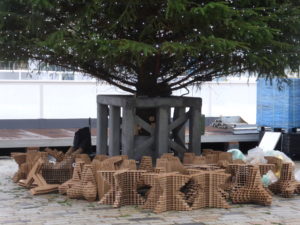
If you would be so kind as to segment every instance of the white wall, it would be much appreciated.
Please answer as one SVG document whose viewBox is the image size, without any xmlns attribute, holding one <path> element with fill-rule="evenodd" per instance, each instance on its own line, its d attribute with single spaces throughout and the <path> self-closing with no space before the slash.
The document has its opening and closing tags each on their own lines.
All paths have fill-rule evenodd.
<svg viewBox="0 0 300 225">
<path fill-rule="evenodd" d="M 56 118 L 79 118 L 96 117 L 96 94 L 120 94 L 124 92 L 114 87 L 105 84 L 92 81 L 0 81 L 0 119 L 32 119 L 45 118 L 49 119 Z M 202 113 L 208 116 L 233 116 L 237 115 L 241 116 L 249 123 L 255 123 L 256 119 L 256 84 L 252 80 L 248 83 L 245 81 L 234 81 L 232 82 L 222 82 L 218 83 L 212 82 L 206 83 L 201 86 L 201 89 L 193 87 L 189 88 L 190 92 L 187 96 L 202 97 L 203 101 Z M 174 95 L 181 95 L 186 93 L 185 89 L 174 93 Z"/>
<path fill-rule="evenodd" d="M 35 84 L 29 83 L 25 84 L 12 82 L 0 82 L 0 118 L 3 119 L 39 118 L 40 116 L 40 86 Z"/>
<path fill-rule="evenodd" d="M 200 89 L 194 88 L 190 88 L 191 94 L 190 92 L 189 96 L 202 97 L 202 113 L 208 116 L 240 116 L 249 123 L 256 123 L 256 82 L 247 83 L 238 81 L 240 82 L 229 82 L 215 83 L 211 82 L 209 83 L 205 83 Z"/>
</svg>

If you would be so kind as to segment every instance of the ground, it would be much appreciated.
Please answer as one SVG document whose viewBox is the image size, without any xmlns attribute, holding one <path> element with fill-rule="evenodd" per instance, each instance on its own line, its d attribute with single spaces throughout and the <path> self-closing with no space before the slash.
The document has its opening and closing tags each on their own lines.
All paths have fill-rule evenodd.
<svg viewBox="0 0 300 225">
<path fill-rule="evenodd" d="M 59 194 L 50 194 L 38 196 L 33 196 L 25 189 L 15 184 L 11 181 L 11 177 L 17 169 L 17 165 L 13 160 L 6 158 L 0 158 L 0 225 L 57 225 L 70 224 L 74 225 L 113 224 L 181 224 L 189 225 L 204 224 L 212 224 L 216 225 L 227 224 L 253 224 L 275 224 L 300 225 L 300 195 L 294 197 L 290 199 L 286 199 L 274 196 L 272 206 L 266 207 L 255 205 L 234 205 L 229 209 L 204 209 L 189 211 L 174 211 L 157 214 L 135 207 L 124 207 L 117 209 L 107 206 L 101 205 L 96 202 L 91 203 L 81 200 L 71 200 Z M 300 168 L 300 162 L 296 162 L 297 167 Z"/>
</svg>

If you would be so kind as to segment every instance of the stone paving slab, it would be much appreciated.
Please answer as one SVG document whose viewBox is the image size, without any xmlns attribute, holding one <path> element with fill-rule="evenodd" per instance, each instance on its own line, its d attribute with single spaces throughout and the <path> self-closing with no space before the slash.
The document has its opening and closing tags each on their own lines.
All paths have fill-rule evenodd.
<svg viewBox="0 0 300 225">
<path fill-rule="evenodd" d="M 66 224 L 79 225 L 108 224 L 113 225 L 138 224 L 142 225 L 147 224 L 154 224 L 161 225 L 165 224 L 202 225 L 226 225 L 237 224 L 241 225 L 245 224 L 256 225 L 300 225 L 300 195 L 290 199 L 286 199 L 278 197 L 274 197 L 272 206 L 268 207 L 247 204 L 241 205 L 234 205 L 229 209 L 218 209 L 214 208 L 189 211 L 174 211 L 156 214 L 148 210 L 143 210 L 135 206 L 131 206 L 115 209 L 110 206 L 101 205 L 96 202 L 90 203 L 83 200 L 72 200 L 58 194 L 50 194 L 37 196 L 33 196 L 25 189 L 15 184 L 11 181 L 11 177 L 17 169 L 17 165 L 12 159 L 0 159 L 0 225 L 62 225 Z M 296 165 L 300 170 L 300 161 Z"/>
</svg>

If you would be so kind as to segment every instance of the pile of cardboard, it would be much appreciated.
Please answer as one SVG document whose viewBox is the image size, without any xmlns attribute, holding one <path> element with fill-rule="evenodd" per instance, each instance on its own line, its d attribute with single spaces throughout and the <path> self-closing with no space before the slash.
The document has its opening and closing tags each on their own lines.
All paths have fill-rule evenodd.
<svg viewBox="0 0 300 225">
<path fill-rule="evenodd" d="M 69 149 L 68 154 L 64 154 L 64 153 L 57 150 L 47 149 L 44 151 L 39 151 L 39 148 L 28 148 L 26 153 L 11 153 L 12 156 L 18 164 L 19 168 L 13 177 L 13 181 L 18 184 L 29 189 L 32 194 L 42 194 L 57 191 L 59 185 L 72 177 L 73 169 L 73 164 L 75 156 L 72 154 L 72 150 Z M 49 156 L 53 157 L 56 163 L 49 161 Z"/>
<path fill-rule="evenodd" d="M 216 151 L 215 151 L 211 149 L 203 149 L 202 154 L 202 156 L 197 156 L 193 153 L 184 153 L 183 164 L 186 165 L 210 165 L 212 164 L 218 166 L 222 168 L 226 168 L 228 164 L 233 162 L 232 158 L 232 154 L 228 152 Z"/>
<path fill-rule="evenodd" d="M 72 177 L 74 167 L 73 169 L 74 157 L 72 156 L 65 156 L 61 161 L 54 163 L 50 162 L 46 159 L 43 164 L 42 167 L 42 175 L 47 182 L 47 183 L 52 184 L 61 184 L 68 180 Z"/>
<path fill-rule="evenodd" d="M 156 178 L 157 180 L 158 188 L 162 191 L 159 193 L 158 200 L 155 205 L 154 208 L 154 212 L 159 213 L 166 211 L 173 210 L 191 210 L 191 209 L 187 203 L 184 198 L 184 194 L 180 191 L 183 186 L 188 182 L 190 178 L 189 176 L 180 174 L 175 172 L 176 173 L 165 173 L 161 174 Z"/>
<path fill-rule="evenodd" d="M 69 189 L 70 189 L 77 184 L 80 183 L 82 175 L 83 167 L 85 163 L 84 161 L 80 159 L 76 159 L 75 168 L 74 167 L 72 178 L 67 181 L 59 186 L 59 193 L 62 194 L 66 194 Z"/>
<path fill-rule="evenodd" d="M 140 164 L 124 155 L 109 157 L 105 155 L 96 155 L 93 160 L 87 155 L 78 150 L 69 149 L 67 153 L 60 152 L 56 150 L 48 149 L 43 153 L 35 149 L 28 149 L 27 153 L 13 153 L 12 156 L 19 165 L 19 170 L 12 179 L 30 190 L 32 194 L 40 194 L 59 190 L 59 194 L 66 194 L 68 198 L 83 199 L 94 201 L 98 199 L 100 204 L 108 204 L 114 207 L 121 207 L 127 205 L 137 205 L 145 209 L 158 213 L 170 210 L 190 210 L 208 207 L 230 208 L 229 202 L 236 203 L 251 203 L 263 205 L 269 205 L 273 202 L 271 191 L 284 197 L 290 197 L 300 193 L 300 184 L 296 181 L 293 173 L 294 169 L 292 163 L 284 163 L 276 157 L 268 157 L 266 164 L 249 165 L 243 162 L 232 160 L 231 153 L 210 150 L 204 150 L 202 156 L 197 156 L 192 153 L 185 153 L 182 164 L 179 158 L 169 153 L 158 158 L 154 167 L 152 158 L 148 156 L 142 157 Z M 280 179 L 266 188 L 262 183 L 261 178 L 270 171 L 281 172 Z M 56 159 L 56 163 L 48 162 L 51 157 Z"/>
<path fill-rule="evenodd" d="M 146 172 L 147 171 L 139 170 L 120 170 L 114 173 L 115 185 L 115 199 L 113 205 L 115 207 L 119 207 L 127 205 L 140 205 L 144 204 L 145 200 L 138 192 L 138 185 L 141 180 L 142 174 Z"/>
<path fill-rule="evenodd" d="M 292 163 L 283 163 L 282 165 L 280 177 L 278 181 L 270 185 L 269 188 L 273 193 L 281 195 L 283 197 L 289 198 L 293 196 L 293 194 L 300 194 L 300 182 L 297 182 L 295 179 L 294 172 L 294 168 Z"/>
<path fill-rule="evenodd" d="M 74 175 L 72 179 L 61 185 L 60 190 L 61 193 L 66 191 L 67 196 L 70 198 L 80 199 L 83 198 L 87 200 L 88 201 L 95 201 L 97 197 L 97 191 L 95 178 L 93 172 L 92 165 L 90 164 L 84 164 L 83 166 L 83 161 L 79 160 L 76 164 L 78 164 L 76 171 L 74 170 Z"/>
<path fill-rule="evenodd" d="M 51 192 L 57 190 L 59 185 L 57 184 L 48 184 L 42 176 L 41 171 L 42 166 L 44 162 L 44 160 L 42 157 L 37 160 L 37 161 L 31 169 L 29 173 L 27 175 L 26 179 L 20 179 L 18 183 L 19 185 L 30 189 L 30 191 L 33 195 L 38 194 L 42 194 Z"/>
<path fill-rule="evenodd" d="M 259 169 L 257 166 L 252 166 L 252 165 L 248 167 L 248 171 L 244 175 L 247 177 L 244 182 L 246 182 L 241 186 L 240 186 L 233 190 L 231 194 L 231 198 L 233 203 L 253 203 L 263 205 L 271 205 L 272 201 L 272 196 L 263 186 L 261 181 L 261 177 Z"/>
<path fill-rule="evenodd" d="M 228 208 L 229 206 L 225 199 L 224 191 L 221 187 L 230 175 L 225 173 L 225 170 L 215 167 L 215 170 L 185 168 L 178 158 L 170 154 L 164 154 L 162 157 L 157 159 L 154 171 L 150 166 L 151 158 L 147 159 L 149 165 L 146 167 L 142 165 L 138 168 L 144 169 L 149 168 L 149 170 L 132 170 L 128 168 L 125 170 L 115 166 L 117 157 L 108 158 L 101 163 L 107 166 L 97 171 L 98 181 L 98 186 L 106 183 L 109 187 L 104 194 L 99 195 L 100 204 L 110 204 L 115 207 L 119 207 L 125 205 L 139 205 L 143 208 L 152 210 L 157 213 L 172 210 L 190 210 L 198 208 L 211 207 L 217 207 Z M 148 188 L 144 196 L 139 191 L 140 187 Z M 113 165 L 107 165 L 109 161 Z M 103 188 L 97 188 L 102 190 L 103 194 Z M 121 165 L 124 163 L 117 162 Z M 152 172 L 147 172 L 151 169 Z M 104 170 L 106 168 L 111 170 Z"/>
<path fill-rule="evenodd" d="M 143 156 L 141 159 L 141 161 L 139 167 L 140 170 L 146 170 L 148 172 L 153 172 L 154 170 L 152 162 L 152 157 L 148 156 Z"/>
<path fill-rule="evenodd" d="M 223 189 L 220 187 L 223 185 L 230 175 L 223 172 L 217 171 L 202 171 L 199 173 L 194 174 L 190 177 L 194 184 L 192 189 L 189 194 L 189 204 L 191 204 L 192 209 L 196 209 L 209 207 L 218 208 L 228 208 L 230 207 L 226 200 L 226 196 Z"/>
</svg>

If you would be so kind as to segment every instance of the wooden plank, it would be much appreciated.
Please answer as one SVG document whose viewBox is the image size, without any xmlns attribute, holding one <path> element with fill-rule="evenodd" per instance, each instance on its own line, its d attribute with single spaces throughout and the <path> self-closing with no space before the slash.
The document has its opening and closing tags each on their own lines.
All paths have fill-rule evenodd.
<svg viewBox="0 0 300 225">
<path fill-rule="evenodd" d="M 107 154 L 108 150 L 107 142 L 108 134 L 107 129 L 108 131 L 108 106 L 106 105 L 101 104 L 97 104 L 97 127 L 97 154 Z"/>
<path fill-rule="evenodd" d="M 135 114 L 133 108 L 129 107 L 125 107 L 124 109 L 123 107 L 122 129 L 122 154 L 124 155 L 128 155 L 128 157 L 133 159 L 134 157 L 134 136 L 135 118 Z"/>
<path fill-rule="evenodd" d="M 31 189 L 30 192 L 33 195 L 44 194 L 52 192 L 54 192 L 58 191 L 58 187 L 61 185 L 58 184 L 47 184 L 43 186 L 39 186 Z"/>
<path fill-rule="evenodd" d="M 124 107 L 129 104 L 133 104 L 134 100 L 134 96 L 132 95 L 98 95 L 97 98 L 97 102 L 98 104 L 111 105 L 115 106 Z"/>
<path fill-rule="evenodd" d="M 176 116 L 174 112 L 174 120 L 169 126 L 169 130 L 171 131 L 176 128 L 183 125 L 188 119 L 189 112 L 185 113 L 184 110 L 184 108 L 179 108 L 181 109 L 180 111 L 180 115 L 179 112 L 178 113 Z M 177 112 L 178 111 L 180 110 L 177 110 Z M 175 110 L 176 111 L 176 107 Z"/>
<path fill-rule="evenodd" d="M 157 111 L 156 128 L 156 153 L 160 156 L 163 154 L 168 152 L 169 150 L 169 118 L 170 108 L 166 106 L 162 106 L 164 107 L 159 107 Z"/>
<path fill-rule="evenodd" d="M 201 109 L 201 98 L 187 97 L 182 97 L 175 96 L 171 97 L 159 97 L 149 98 L 139 97 L 135 98 L 135 101 L 136 107 L 141 108 L 162 107 L 166 106 L 171 107 L 200 107 Z"/>
<path fill-rule="evenodd" d="M 179 155 L 183 155 L 183 153 L 187 152 L 187 149 L 179 144 L 171 140 L 169 140 L 170 147 L 172 148 L 179 153 L 181 154 Z"/>
<path fill-rule="evenodd" d="M 155 128 L 151 127 L 151 125 L 146 122 L 138 116 L 136 114 L 135 119 L 136 123 L 139 125 L 152 135 L 154 134 L 154 129 Z"/>
<path fill-rule="evenodd" d="M 130 103 L 131 107 L 135 105 L 135 106 L 139 108 L 160 107 L 164 106 L 175 107 L 201 107 L 201 98 L 191 97 L 180 97 L 176 96 L 170 97 L 156 97 L 152 98 L 142 97 L 136 97 L 132 95 L 98 95 L 97 98 L 97 103 L 109 105 L 120 106 L 124 107 L 129 105 Z"/>
<path fill-rule="evenodd" d="M 175 143 L 179 145 L 183 148 L 185 149 L 186 148 L 185 131 L 186 125 L 185 127 L 186 120 L 182 123 L 178 125 L 181 125 L 173 129 L 172 134 L 173 132 L 173 138 Z M 184 107 L 176 107 L 174 111 L 174 117 L 173 115 L 174 120 L 174 124 L 176 121 L 180 121 L 181 123 L 180 119 L 182 116 L 187 119 L 189 118 L 190 112 L 185 113 L 186 108 Z M 179 152 L 178 156 L 181 158 L 183 158 L 183 152 Z M 185 151 L 187 151 L 186 149 Z"/>
<path fill-rule="evenodd" d="M 113 156 L 120 155 L 120 107 L 114 106 L 110 106 L 109 109 L 109 127 L 108 144 L 109 156 Z"/>
<path fill-rule="evenodd" d="M 177 128 L 174 130 L 175 134 L 175 142 L 176 142 L 182 145 L 183 146 L 185 146 L 186 141 L 185 140 L 185 126 L 180 126 L 182 127 Z M 184 114 L 185 114 L 185 109 L 186 111 L 185 107 L 181 107 L 179 108 L 175 108 L 174 115 L 174 119 L 178 118 L 179 117 Z M 189 110 L 188 112 L 188 116 L 190 114 Z"/>
<path fill-rule="evenodd" d="M 189 150 L 190 152 L 194 152 L 196 155 L 200 155 L 201 153 L 201 130 L 200 126 L 201 118 L 201 108 L 193 107 L 191 107 L 190 111 L 191 111 L 190 115 L 189 126 Z"/>
<path fill-rule="evenodd" d="M 149 137 L 146 141 L 145 141 L 141 144 L 135 147 L 135 152 L 136 152 L 140 151 L 149 147 L 153 144 L 155 139 L 154 136 Z"/>
</svg>

